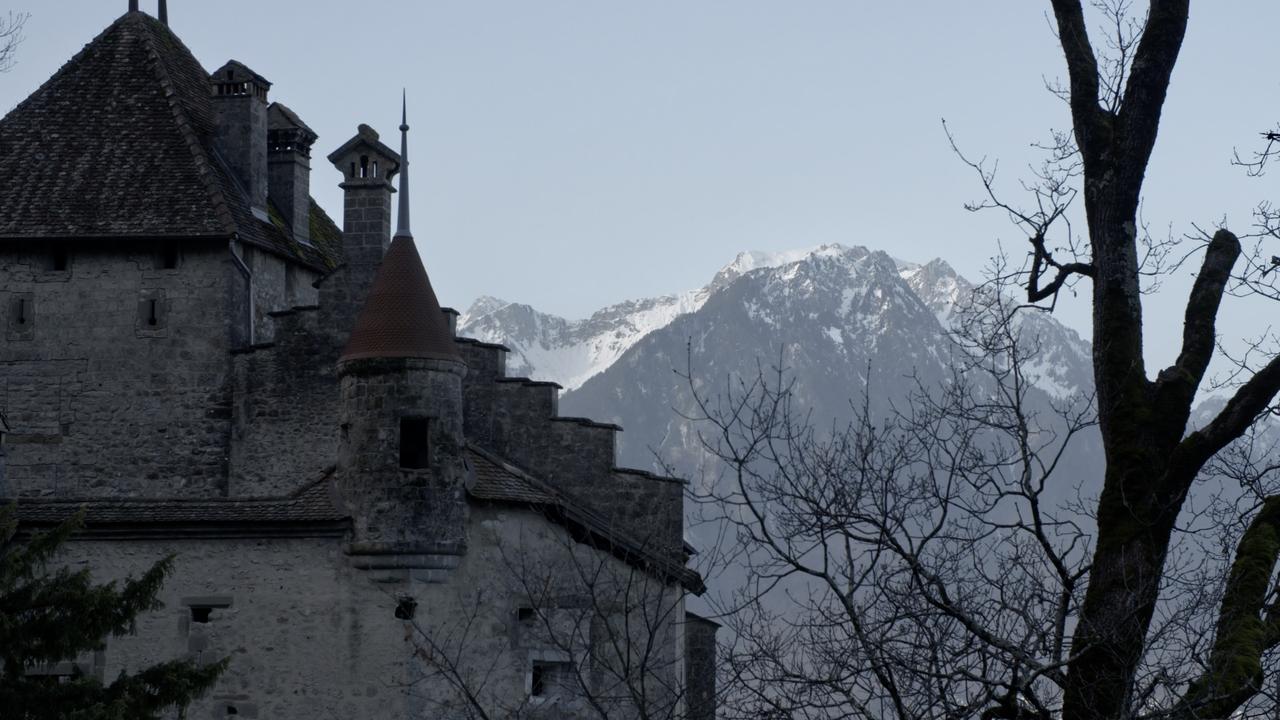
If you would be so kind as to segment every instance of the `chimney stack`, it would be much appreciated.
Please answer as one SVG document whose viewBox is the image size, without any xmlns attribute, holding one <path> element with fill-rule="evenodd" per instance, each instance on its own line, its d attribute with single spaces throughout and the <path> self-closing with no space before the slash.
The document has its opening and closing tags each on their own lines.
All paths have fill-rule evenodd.
<svg viewBox="0 0 1280 720">
<path fill-rule="evenodd" d="M 292 111 L 281 103 L 272 103 L 268 109 L 268 196 L 283 215 L 295 239 L 301 243 L 310 244 L 310 200 L 309 185 L 311 148 L 318 135 Z"/>
<path fill-rule="evenodd" d="M 379 141 L 379 134 L 368 126 L 361 123 L 356 135 L 328 156 L 328 160 L 343 174 L 344 205 L 342 242 L 345 259 L 342 280 L 330 279 L 322 288 L 321 306 L 333 314 L 333 326 L 342 333 L 349 332 L 354 322 L 356 313 L 364 302 L 391 239 L 391 179 L 400 170 L 400 155 Z"/>
<path fill-rule="evenodd" d="M 129 0 L 128 8 L 129 12 L 135 12 L 139 11 L 139 4 L 138 0 Z"/>
<path fill-rule="evenodd" d="M 159 0 L 158 11 L 158 20 L 166 26 L 168 26 L 167 0 Z"/>
<path fill-rule="evenodd" d="M 216 146 L 221 156 L 228 163 L 247 192 L 251 207 L 261 220 L 267 220 L 268 174 L 267 161 L 268 115 L 267 96 L 271 83 L 241 63 L 231 60 L 211 75 L 213 103 L 217 114 Z"/>
</svg>

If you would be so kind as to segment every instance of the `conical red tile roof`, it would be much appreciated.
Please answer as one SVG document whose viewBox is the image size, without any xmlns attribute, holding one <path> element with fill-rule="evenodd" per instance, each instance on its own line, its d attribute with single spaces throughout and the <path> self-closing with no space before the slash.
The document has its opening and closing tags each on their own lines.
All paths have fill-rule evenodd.
<svg viewBox="0 0 1280 720">
<path fill-rule="evenodd" d="M 461 361 L 424 267 L 412 239 L 406 236 L 396 236 L 388 248 L 340 361 L 370 358 L 425 358 Z"/>
</svg>

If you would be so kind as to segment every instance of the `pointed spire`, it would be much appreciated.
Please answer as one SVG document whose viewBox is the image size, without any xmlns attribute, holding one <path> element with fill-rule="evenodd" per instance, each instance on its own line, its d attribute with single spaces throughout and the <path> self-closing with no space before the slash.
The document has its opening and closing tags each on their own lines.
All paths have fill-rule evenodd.
<svg viewBox="0 0 1280 720">
<path fill-rule="evenodd" d="M 387 250 L 339 362 L 371 358 L 419 358 L 461 361 L 451 333 L 412 238 L 398 233 Z"/>
<path fill-rule="evenodd" d="M 410 227 L 409 186 L 409 159 L 407 147 L 407 133 L 409 129 L 407 122 L 407 94 L 402 89 L 402 122 L 399 128 L 402 134 L 400 154 L 401 158 L 399 188 L 397 228 L 394 237 L 405 237 L 412 238 Z"/>
</svg>

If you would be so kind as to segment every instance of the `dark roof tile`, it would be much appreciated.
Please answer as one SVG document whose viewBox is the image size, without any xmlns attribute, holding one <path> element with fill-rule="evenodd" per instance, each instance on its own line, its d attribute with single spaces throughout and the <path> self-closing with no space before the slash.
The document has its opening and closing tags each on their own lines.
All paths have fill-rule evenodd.
<svg viewBox="0 0 1280 720">
<path fill-rule="evenodd" d="M 331 242 L 306 249 L 251 213 L 246 195 L 212 147 L 216 118 L 212 104 L 210 78 L 185 45 L 161 22 L 143 13 L 131 12 L 116 20 L 0 122 L 0 239 L 135 237 L 229 237 L 236 232 L 245 241 L 322 269 L 333 268 L 340 260 Z"/>
<path fill-rule="evenodd" d="M 406 236 L 398 236 L 393 239 L 384 256 L 340 360 L 345 361 L 370 358 L 429 358 L 451 360 L 461 360 L 413 240 Z"/>
</svg>

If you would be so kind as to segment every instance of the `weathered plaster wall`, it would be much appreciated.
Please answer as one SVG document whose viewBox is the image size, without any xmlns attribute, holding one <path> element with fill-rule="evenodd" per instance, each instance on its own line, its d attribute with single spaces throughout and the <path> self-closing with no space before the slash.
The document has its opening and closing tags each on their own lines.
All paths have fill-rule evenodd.
<svg viewBox="0 0 1280 720">
<path fill-rule="evenodd" d="M 223 720 L 232 706 L 238 717 L 278 720 L 324 718 L 461 718 L 459 697 L 418 650 L 435 643 L 460 661 L 460 676 L 478 684 L 488 674 L 484 702 L 493 711 L 524 709 L 531 717 L 584 718 L 583 703 L 564 696 L 530 699 L 533 663 L 564 658 L 564 638 L 609 639 L 600 618 L 587 622 L 594 612 L 571 568 L 606 567 L 600 576 L 621 582 L 637 570 L 571 541 L 563 529 L 530 510 L 479 506 L 470 514 L 468 551 L 454 571 L 354 570 L 338 539 L 237 539 L 98 541 L 86 540 L 69 542 L 63 559 L 74 567 L 87 566 L 98 581 L 138 574 L 167 553 L 177 553 L 175 569 L 162 591 L 163 609 L 140 618 L 135 634 L 110 639 L 101 662 L 105 679 L 167 659 L 196 656 L 207 661 L 230 656 L 232 665 L 215 689 L 189 709 L 187 718 Z M 674 587 L 662 590 L 662 616 L 675 619 L 657 632 L 664 646 L 648 665 L 663 682 L 649 684 L 659 693 L 683 676 L 683 602 Z M 549 626 L 559 634 L 553 638 L 542 622 L 522 620 L 518 609 L 533 605 L 554 616 Z M 414 621 L 398 620 L 393 613 L 402 595 L 417 601 Z M 583 666 L 589 677 L 617 692 L 617 680 Z M 206 623 L 194 622 L 191 606 L 213 606 Z M 587 660 L 586 646 L 569 645 L 568 657 L 577 663 Z M 606 597 L 602 589 L 595 605 L 617 608 L 621 596 Z M 531 586 L 543 594 L 531 599 Z M 616 612 L 611 624 L 621 627 Z"/>
</svg>

